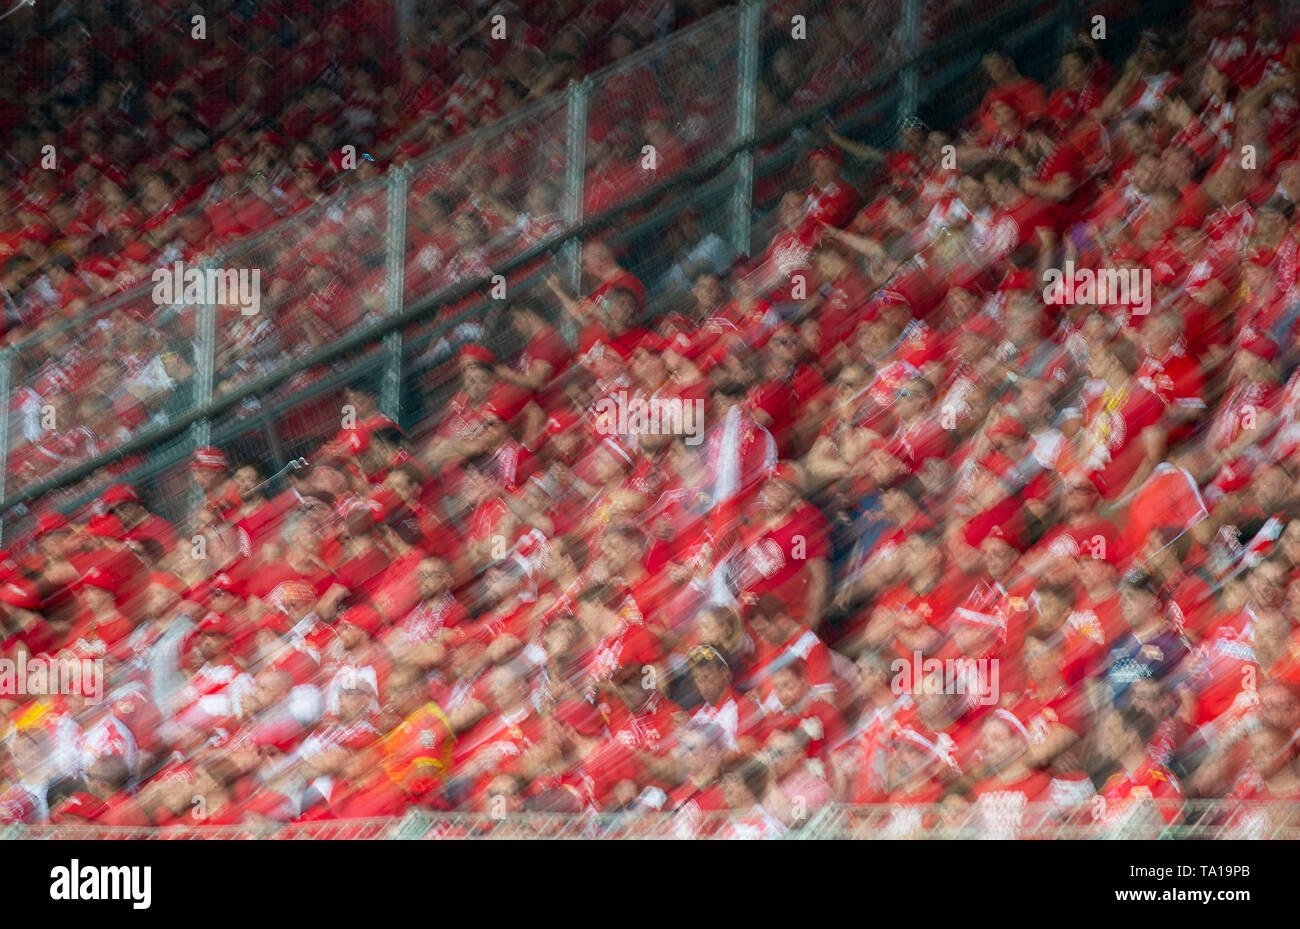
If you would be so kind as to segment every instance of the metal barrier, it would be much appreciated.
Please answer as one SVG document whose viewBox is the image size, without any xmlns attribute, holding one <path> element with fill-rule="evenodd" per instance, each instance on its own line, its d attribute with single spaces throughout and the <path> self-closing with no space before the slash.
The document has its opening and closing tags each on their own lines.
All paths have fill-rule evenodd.
<svg viewBox="0 0 1300 929">
<path fill-rule="evenodd" d="M 414 809 L 399 819 L 339 820 L 297 824 L 268 823 L 213 826 L 171 826 L 154 829 L 76 825 L 12 825 L 0 829 L 0 839 L 134 839 L 167 840 L 224 839 L 720 839 L 780 838 L 790 840 L 1014 839 L 1025 840 L 1071 839 L 1076 840 L 1154 839 L 1187 840 L 1300 839 L 1300 804 L 1293 801 L 1195 801 L 1175 804 L 1155 800 L 1140 804 L 1118 817 L 1099 815 L 1100 806 L 1065 810 L 1053 804 L 1029 804 L 1010 812 L 974 804 L 825 806 L 787 827 L 758 809 L 745 814 L 703 812 L 670 814 L 512 813 L 499 816 L 476 813 L 431 813 Z"/>
<path fill-rule="evenodd" d="M 505 355 L 513 344 L 494 320 L 487 287 L 500 279 L 512 298 L 537 286 L 543 266 L 558 267 L 571 292 L 579 289 L 579 244 L 597 229 L 624 246 L 633 267 L 660 295 L 664 231 L 689 205 L 707 204 L 706 229 L 747 254 L 774 199 L 772 183 L 805 150 L 818 114 L 834 114 L 839 127 L 881 143 L 894 137 L 897 113 L 928 112 L 938 122 L 975 107 L 980 51 L 996 41 L 1016 52 L 1025 71 L 1046 80 L 1077 12 L 1073 0 L 985 0 L 960 23 L 926 19 L 920 0 L 856 6 L 825 1 L 793 7 L 779 0 L 755 0 L 720 12 L 388 175 L 347 190 L 207 259 L 205 268 L 259 271 L 263 306 L 246 316 L 235 305 L 157 304 L 150 283 L 88 309 L 76 326 L 0 351 L 0 391 L 9 413 L 0 432 L 0 513 L 5 540 L 23 534 L 36 502 L 71 511 L 112 480 L 129 479 L 163 515 L 183 514 L 190 489 L 183 461 L 198 444 L 225 444 L 233 456 L 273 472 L 338 429 L 339 393 L 350 384 L 375 392 L 384 411 L 408 427 L 440 402 L 450 373 L 443 363 L 457 343 L 476 338 Z M 56 379 L 71 358 L 78 372 L 77 400 Z M 62 442 L 63 457 L 42 456 L 39 440 L 55 433 Z M 1132 14 L 1150 19 L 1170 3 Z"/>
</svg>

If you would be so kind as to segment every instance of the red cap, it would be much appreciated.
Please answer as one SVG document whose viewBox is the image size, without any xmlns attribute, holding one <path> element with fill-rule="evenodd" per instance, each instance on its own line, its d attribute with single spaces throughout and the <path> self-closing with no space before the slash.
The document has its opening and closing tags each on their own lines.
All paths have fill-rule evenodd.
<svg viewBox="0 0 1300 929">
<path fill-rule="evenodd" d="M 1020 439 L 1028 438 L 1028 431 L 1022 422 L 1012 416 L 1004 416 L 993 424 L 988 433 L 989 437 L 1006 437 Z"/>
<path fill-rule="evenodd" d="M 545 428 L 545 432 L 548 437 L 575 432 L 579 430 L 582 418 L 575 412 L 568 408 L 559 408 L 548 417 Z"/>
<path fill-rule="evenodd" d="M 90 568 L 73 583 L 73 589 L 78 590 L 88 587 L 92 587 L 112 593 L 117 594 L 122 584 L 122 578 L 97 566 Z"/>
<path fill-rule="evenodd" d="M 278 611 L 267 611 L 256 622 L 256 628 L 273 631 L 278 634 L 287 634 L 293 626 L 293 620 L 285 613 Z"/>
<path fill-rule="evenodd" d="M 121 539 L 126 534 L 126 528 L 118 518 L 111 513 L 93 515 L 83 528 L 87 535 L 103 538 Z"/>
<path fill-rule="evenodd" d="M 1277 344 L 1271 339 L 1261 335 L 1241 344 L 1241 348 L 1263 360 L 1271 363 L 1277 359 L 1279 352 Z"/>
<path fill-rule="evenodd" d="M 630 466 L 633 461 L 633 457 L 631 453 L 624 444 L 614 437 L 610 436 L 605 438 L 601 444 L 608 450 L 620 461 L 626 466 Z"/>
<path fill-rule="evenodd" d="M 469 343 L 462 346 L 458 352 L 458 358 L 465 359 L 479 362 L 485 365 L 491 366 L 497 363 L 497 359 L 494 353 L 485 347 L 477 344 Z"/>
<path fill-rule="evenodd" d="M 110 507 L 127 502 L 141 502 L 141 498 L 137 492 L 130 484 L 118 483 L 109 486 L 101 496 L 101 501 Z"/>
<path fill-rule="evenodd" d="M 197 633 L 201 634 L 205 633 L 218 635 L 229 636 L 233 634 L 232 624 L 230 618 L 214 611 L 209 611 L 198 623 L 196 629 Z"/>
<path fill-rule="evenodd" d="M 402 506 L 403 502 L 396 492 L 387 487 L 380 487 L 371 493 L 366 499 L 366 505 L 370 510 L 376 522 L 382 522 L 390 515 Z"/>
<path fill-rule="evenodd" d="M 123 256 L 132 260 L 143 263 L 149 263 L 153 261 L 156 253 L 148 244 L 141 240 L 136 240 L 127 245 L 121 252 Z"/>
<path fill-rule="evenodd" d="M 1014 462 L 1007 456 L 997 451 L 991 451 L 978 461 L 978 466 L 991 472 L 999 478 L 1005 478 L 1014 467 Z"/>
<path fill-rule="evenodd" d="M 373 638 L 378 635 L 384 624 L 383 618 L 377 610 L 368 605 L 359 605 L 349 608 L 339 618 L 339 624 L 347 623 L 361 629 Z"/>
<path fill-rule="evenodd" d="M 244 170 L 244 165 L 241 159 L 234 157 L 229 157 L 222 160 L 220 167 L 221 173 L 236 173 Z"/>
<path fill-rule="evenodd" d="M 56 809 L 50 811 L 50 823 L 55 824 L 60 824 L 72 819 L 97 820 L 109 811 L 109 807 L 102 801 L 90 794 L 82 791 L 72 792 Z"/>
<path fill-rule="evenodd" d="M 41 610 L 42 602 L 35 585 L 23 578 L 13 577 L 0 585 L 0 601 L 15 607 L 30 610 Z"/>
<path fill-rule="evenodd" d="M 999 286 L 999 290 L 1003 292 L 1022 290 L 1037 290 L 1037 278 L 1033 270 L 1027 269 L 1015 269 L 1007 273 Z"/>
<path fill-rule="evenodd" d="M 66 530 L 70 529 L 68 518 L 63 513 L 56 511 L 48 511 L 41 514 L 37 519 L 36 536 L 39 538 L 53 532 Z"/>
<path fill-rule="evenodd" d="M 1001 523 L 992 526 L 981 542 L 990 539 L 1000 539 L 1018 552 L 1023 552 L 1025 546 L 1013 519 L 1009 519 Z"/>
<path fill-rule="evenodd" d="M 171 590 L 179 595 L 183 595 L 187 589 L 183 581 L 173 573 L 166 571 L 155 571 L 148 576 L 147 585 L 155 585 L 165 587 Z"/>
<path fill-rule="evenodd" d="M 202 446 L 195 450 L 192 461 L 192 466 L 197 469 L 223 471 L 228 470 L 228 462 L 224 453 L 221 449 L 211 446 Z"/>
<path fill-rule="evenodd" d="M 571 699 L 557 704 L 553 710 L 553 715 L 557 720 L 570 726 L 581 735 L 588 738 L 594 738 L 600 735 L 603 727 L 603 721 L 597 708 L 584 700 L 578 699 Z"/>
<path fill-rule="evenodd" d="M 998 325 L 993 319 L 984 315 L 976 315 L 965 321 L 962 331 L 994 341 L 1001 337 Z"/>
<path fill-rule="evenodd" d="M 842 160 L 840 153 L 837 149 L 827 146 L 823 146 L 814 149 L 809 152 L 808 157 L 809 162 L 819 158 L 829 160 L 836 164 L 840 164 Z"/>
<path fill-rule="evenodd" d="M 634 350 L 643 350 L 655 354 L 661 354 L 668 345 L 668 341 L 654 332 L 648 332 L 637 343 Z"/>
<path fill-rule="evenodd" d="M 795 464 L 788 461 L 783 461 L 776 464 L 768 474 L 768 481 L 783 481 L 790 484 L 798 489 L 802 489 L 802 482 Z"/>
</svg>

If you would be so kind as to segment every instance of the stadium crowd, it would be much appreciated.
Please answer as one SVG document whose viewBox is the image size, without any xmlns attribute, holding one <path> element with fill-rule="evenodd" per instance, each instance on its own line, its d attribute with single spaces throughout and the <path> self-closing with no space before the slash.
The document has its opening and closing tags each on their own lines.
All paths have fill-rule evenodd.
<svg viewBox="0 0 1300 929">
<path fill-rule="evenodd" d="M 131 485 L 112 484 L 76 519 L 49 508 L 0 565 L 4 657 L 61 656 L 103 659 L 106 693 L 32 697 L 0 690 L 5 729 L 0 821 L 138 826 L 330 821 L 427 811 L 673 813 L 682 835 L 780 836 L 828 804 L 889 805 L 878 834 L 913 835 L 947 815 L 975 815 L 987 835 L 1015 835 L 1046 822 L 1180 822 L 1187 799 L 1221 800 L 1217 820 L 1265 835 L 1279 812 L 1256 801 L 1300 802 L 1300 493 L 1300 238 L 1297 234 L 1300 34 L 1271 4 L 1206 0 L 1178 37 L 1146 31 L 1133 57 L 1112 65 L 1085 33 L 1063 55 L 1054 88 L 1021 76 L 1010 56 L 991 50 L 982 61 L 989 88 L 976 112 L 950 134 L 908 119 L 889 152 L 831 133 L 782 197 L 766 249 L 738 261 L 680 242 L 681 294 L 642 283 L 604 241 L 584 243 L 582 294 L 551 278 L 546 296 L 511 301 L 505 317 L 525 348 L 508 359 L 473 341 L 456 349 L 457 393 L 412 429 L 397 428 L 367 389 L 348 389 L 340 427 L 283 486 L 222 448 L 201 447 L 191 462 L 199 507 L 181 524 L 159 518 Z M 635 400 L 703 405 L 703 435 L 618 432 L 601 411 Z M 1135 282 L 1127 288 L 1046 288 L 1049 268 Z M 876 183 L 857 187 L 843 178 L 845 161 L 880 165 Z"/>
</svg>

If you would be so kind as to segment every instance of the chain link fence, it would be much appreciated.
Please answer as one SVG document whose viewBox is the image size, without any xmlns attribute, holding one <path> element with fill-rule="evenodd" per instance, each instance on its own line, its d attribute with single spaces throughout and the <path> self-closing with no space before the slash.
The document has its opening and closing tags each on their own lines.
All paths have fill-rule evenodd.
<svg viewBox="0 0 1300 929">
<path fill-rule="evenodd" d="M 360 359 L 385 412 L 409 430 L 451 394 L 455 370 L 447 360 L 466 341 L 483 342 L 502 359 L 519 346 L 498 312 L 506 301 L 533 294 L 559 319 L 541 277 L 554 270 L 572 293 L 581 290 L 580 242 L 596 234 L 614 241 L 628 267 L 647 282 L 654 311 L 681 297 L 686 273 L 679 251 L 683 233 L 716 238 L 710 260 L 761 251 L 778 196 L 801 176 L 801 158 L 825 133 L 824 116 L 843 134 L 879 146 L 893 144 L 902 113 L 946 125 L 974 111 L 986 85 L 979 72 L 982 50 L 995 45 L 1011 53 L 1024 73 L 1046 81 L 1083 15 L 1073 0 L 900 0 L 876 5 L 766 0 L 729 7 L 424 157 L 369 180 L 345 173 L 322 203 L 207 258 L 205 270 L 256 273 L 257 312 L 231 301 L 159 303 L 150 284 L 86 309 L 77 324 L 5 350 L 0 357 L 8 414 L 1 443 L 4 537 L 21 535 L 33 511 L 53 505 L 66 510 L 111 480 L 129 480 L 145 492 L 174 493 L 172 470 L 194 446 L 217 441 L 213 422 L 237 423 L 268 474 L 285 466 L 338 419 L 338 404 L 324 404 L 317 423 L 302 396 L 303 381 L 344 376 Z M 880 163 L 849 157 L 845 175 L 865 189 L 890 177 Z M 1166 14 L 1170 3 L 1115 13 L 1117 35 Z M 299 426 L 273 423 L 269 411 L 291 396 Z"/>
<path fill-rule="evenodd" d="M 8 826 L 0 830 L 0 839 L 374 839 L 683 839 L 888 840 L 921 839 L 1113 840 L 1135 839 L 1202 840 L 1292 840 L 1300 838 L 1300 809 L 1292 802 L 1189 801 L 1180 805 L 1151 800 L 1116 816 L 1099 815 L 1100 806 L 1065 810 L 1053 804 L 1029 804 L 1012 811 L 975 804 L 825 806 L 789 827 L 756 809 L 745 814 L 706 812 L 666 814 L 527 813 L 432 813 L 414 809 L 399 819 L 342 820 L 292 824 L 268 823 L 222 826 L 171 826 L 154 829 L 78 825 Z"/>
</svg>

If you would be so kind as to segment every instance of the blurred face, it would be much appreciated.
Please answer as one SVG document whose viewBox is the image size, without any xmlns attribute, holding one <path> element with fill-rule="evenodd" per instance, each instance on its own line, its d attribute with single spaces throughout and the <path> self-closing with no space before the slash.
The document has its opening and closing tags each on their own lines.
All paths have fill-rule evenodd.
<svg viewBox="0 0 1300 929">
<path fill-rule="evenodd" d="M 1139 678 L 1132 685 L 1129 691 L 1130 702 L 1136 708 L 1141 710 L 1158 719 L 1162 718 L 1167 714 L 1166 695 L 1161 684 L 1153 678 Z"/>
<path fill-rule="evenodd" d="M 505 709 L 518 707 L 526 699 L 528 690 L 526 680 L 510 671 L 504 670 L 499 672 L 494 676 L 492 689 L 495 700 L 499 708 Z"/>
<path fill-rule="evenodd" d="M 958 182 L 959 193 L 962 201 L 971 211 L 978 211 L 987 206 L 989 201 L 987 191 L 982 183 L 977 179 L 965 174 Z"/>
<path fill-rule="evenodd" d="M 1291 753 L 1285 750 L 1289 738 L 1287 732 L 1270 727 L 1263 727 L 1253 731 L 1248 737 L 1249 754 L 1256 768 L 1263 777 L 1272 777 L 1284 768 L 1291 758 Z"/>
<path fill-rule="evenodd" d="M 930 762 L 930 758 L 922 748 L 902 740 L 895 742 L 889 756 L 889 783 L 894 786 L 904 783 L 923 773 Z"/>
<path fill-rule="evenodd" d="M 573 620 L 560 619 L 552 622 L 547 628 L 543 635 L 542 645 L 548 656 L 553 659 L 557 657 L 567 656 L 573 653 L 578 637 L 578 632 Z"/>
<path fill-rule="evenodd" d="M 206 659 L 213 659 L 224 653 L 229 641 L 227 636 L 205 631 L 198 636 L 197 645 L 200 654 Z"/>
<path fill-rule="evenodd" d="M 777 367 L 784 368 L 792 364 L 798 356 L 799 342 L 798 336 L 794 331 L 783 329 L 771 338 L 768 343 L 770 355 Z"/>
<path fill-rule="evenodd" d="M 1260 686 L 1261 715 L 1265 722 L 1272 726 L 1288 732 L 1292 732 L 1300 721 L 1300 700 L 1285 684 L 1269 681 Z"/>
<path fill-rule="evenodd" d="M 680 757 L 683 766 L 689 774 L 698 776 L 707 772 L 716 765 L 720 757 L 720 753 L 716 746 L 711 746 L 701 734 L 696 732 L 691 732 L 682 737 L 680 744 Z"/>
<path fill-rule="evenodd" d="M 234 483 L 241 497 L 248 497 L 261 481 L 261 477 L 255 468 L 247 466 L 238 468 L 234 474 Z"/>
<path fill-rule="evenodd" d="M 482 400 L 488 393 L 493 385 L 493 378 L 491 373 L 485 366 L 476 363 L 466 365 L 462 370 L 461 375 L 463 388 L 470 397 L 476 400 Z"/>
<path fill-rule="evenodd" d="M 1104 719 L 1100 732 L 1100 745 L 1102 753 L 1111 760 L 1118 760 L 1129 750 L 1136 736 L 1125 729 L 1121 717 L 1116 713 L 1110 713 Z"/>
<path fill-rule="evenodd" d="M 994 768 L 1007 763 L 1022 755 L 1026 748 L 1024 737 L 1003 719 L 993 717 L 984 725 L 982 736 L 984 755 Z"/>
<path fill-rule="evenodd" d="M 756 802 L 749 792 L 740 773 L 732 773 L 723 778 L 721 785 L 725 802 L 732 810 L 741 810 L 748 809 Z"/>
<path fill-rule="evenodd" d="M 1014 548 L 1001 539 L 994 537 L 984 539 L 980 546 L 980 550 L 985 568 L 992 577 L 997 578 L 1005 577 L 1009 573 L 1016 562 L 1018 555 Z"/>
<path fill-rule="evenodd" d="M 855 407 L 859 392 L 863 389 L 867 381 L 865 369 L 855 365 L 848 365 L 843 368 L 836 379 L 836 401 L 839 410 L 846 414 L 850 413 Z"/>
<path fill-rule="evenodd" d="M 783 778 L 797 769 L 803 757 L 803 753 L 797 740 L 788 732 L 780 731 L 773 734 L 766 745 L 772 756 L 772 771 L 775 777 Z"/>
<path fill-rule="evenodd" d="M 417 571 L 417 580 L 422 597 L 427 599 L 441 596 L 449 587 L 451 579 L 451 572 L 446 562 L 437 558 L 430 558 L 420 561 Z"/>
<path fill-rule="evenodd" d="M 701 697 L 708 703 L 713 703 L 722 697 L 726 691 L 731 677 L 726 669 L 711 662 L 695 665 L 692 669 L 692 678 Z"/>
<path fill-rule="evenodd" d="M 823 157 L 817 157 L 812 160 L 811 167 L 811 173 L 815 184 L 820 187 L 825 187 L 835 179 L 836 171 L 835 163 L 831 159 Z"/>
<path fill-rule="evenodd" d="M 762 492 L 764 502 L 769 509 L 775 512 L 784 512 L 790 508 L 798 497 L 798 490 L 784 480 L 770 480 L 765 484 Z"/>
<path fill-rule="evenodd" d="M 1121 611 L 1126 623 L 1135 628 L 1143 624 L 1159 611 L 1156 599 L 1146 591 L 1136 588 L 1126 586 L 1121 589 L 1120 596 Z"/>
<path fill-rule="evenodd" d="M 697 278 L 692 288 L 692 294 L 698 306 L 703 309 L 712 310 L 725 302 L 725 294 L 720 280 L 716 275 L 706 274 Z"/>
<path fill-rule="evenodd" d="M 772 690 L 783 707 L 789 709 L 798 705 L 808 691 L 808 685 L 798 674 L 789 669 L 781 669 L 771 675 Z"/>
<path fill-rule="evenodd" d="M 1249 585 L 1252 598 L 1258 605 L 1268 608 L 1280 607 L 1284 599 L 1286 579 L 1284 567 L 1279 563 L 1266 562 L 1257 567 L 1251 576 Z"/>
<path fill-rule="evenodd" d="M 598 479 L 603 483 L 611 483 L 621 479 L 624 473 L 621 459 L 617 458 L 614 453 L 602 446 L 597 451 L 593 459 L 593 469 Z"/>
</svg>

